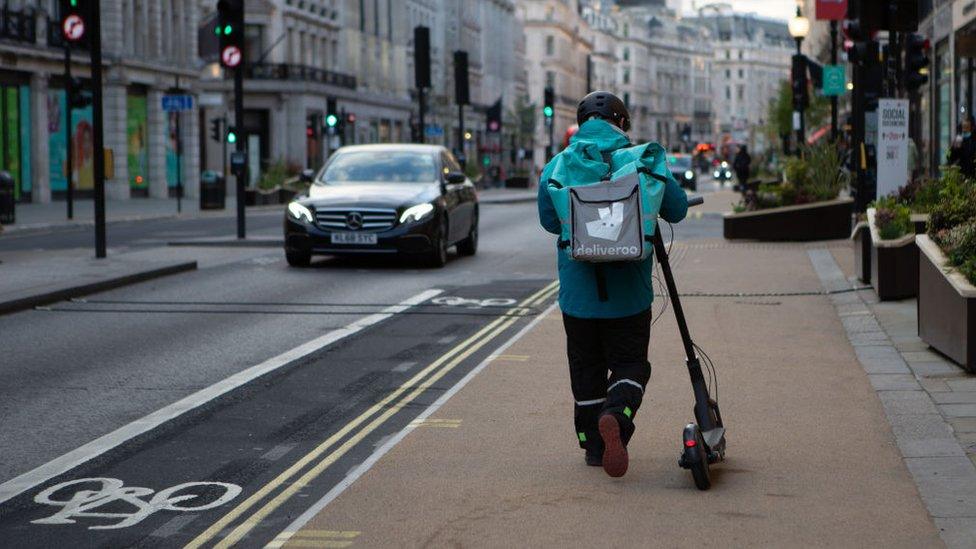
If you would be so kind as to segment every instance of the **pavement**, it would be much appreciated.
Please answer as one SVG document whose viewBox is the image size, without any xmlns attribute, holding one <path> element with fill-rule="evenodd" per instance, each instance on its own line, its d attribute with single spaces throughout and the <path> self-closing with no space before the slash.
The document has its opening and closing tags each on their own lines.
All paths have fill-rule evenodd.
<svg viewBox="0 0 976 549">
<path fill-rule="evenodd" d="M 719 400 L 728 431 L 727 461 L 713 467 L 713 489 L 697 492 L 687 471 L 677 468 L 681 428 L 691 417 L 692 398 L 673 316 L 666 311 L 652 330 L 651 356 L 653 373 L 631 446 L 631 467 L 623 479 L 610 479 L 598 468 L 586 467 L 573 436 L 572 403 L 563 351 L 565 340 L 558 311 L 552 311 L 425 420 L 410 427 L 405 437 L 341 492 L 330 494 L 280 533 L 272 547 L 308 547 L 327 540 L 353 547 L 433 546 L 642 546 L 662 542 L 669 546 L 700 546 L 705 539 L 731 546 L 815 546 L 900 547 L 971 546 L 971 523 L 934 522 L 926 505 L 931 499 L 913 476 L 917 464 L 904 457 L 886 413 L 893 404 L 878 396 L 838 313 L 821 274 L 824 253 L 851 254 L 848 242 L 770 245 L 708 240 L 676 244 L 673 256 L 681 292 L 707 292 L 712 295 L 683 299 L 692 334 L 716 362 L 720 384 Z M 773 296 L 780 291 L 806 292 L 810 295 Z"/>
</svg>

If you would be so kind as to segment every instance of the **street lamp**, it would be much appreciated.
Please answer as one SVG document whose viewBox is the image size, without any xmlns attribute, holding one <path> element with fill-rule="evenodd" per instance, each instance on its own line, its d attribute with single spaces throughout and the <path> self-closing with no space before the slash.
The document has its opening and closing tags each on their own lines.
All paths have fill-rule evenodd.
<svg viewBox="0 0 976 549">
<path fill-rule="evenodd" d="M 797 139 L 797 150 L 799 151 L 804 141 L 804 99 L 806 95 L 806 78 L 807 62 L 802 53 L 802 41 L 808 34 L 810 25 L 809 20 L 803 16 L 799 3 L 796 9 L 796 16 L 788 22 L 788 29 L 790 34 L 796 41 L 797 49 L 792 66 L 793 72 L 794 116 L 794 127 Z"/>
</svg>

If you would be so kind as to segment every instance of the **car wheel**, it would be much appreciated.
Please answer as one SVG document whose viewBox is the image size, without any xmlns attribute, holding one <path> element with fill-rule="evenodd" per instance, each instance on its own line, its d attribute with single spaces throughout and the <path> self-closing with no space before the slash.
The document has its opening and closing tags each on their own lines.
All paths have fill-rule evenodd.
<svg viewBox="0 0 976 549">
<path fill-rule="evenodd" d="M 477 213 L 473 216 L 472 225 L 468 237 L 457 244 L 457 250 L 459 255 L 464 256 L 473 256 L 477 253 L 478 239 L 478 215 Z"/>
<path fill-rule="evenodd" d="M 310 265 L 311 257 L 311 253 L 307 252 L 293 251 L 286 250 L 285 255 L 288 264 L 293 267 L 306 267 Z"/>
<path fill-rule="evenodd" d="M 427 259 L 428 266 L 435 268 L 442 268 L 447 262 L 448 249 L 447 236 L 447 220 L 443 219 L 438 233 L 434 238 L 432 242 L 432 249 Z"/>
</svg>

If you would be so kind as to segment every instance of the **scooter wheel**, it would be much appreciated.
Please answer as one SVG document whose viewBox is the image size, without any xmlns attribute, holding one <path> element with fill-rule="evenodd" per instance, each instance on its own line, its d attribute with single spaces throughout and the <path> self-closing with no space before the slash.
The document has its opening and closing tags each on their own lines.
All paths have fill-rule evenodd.
<svg viewBox="0 0 976 549">
<path fill-rule="evenodd" d="M 696 445 L 692 448 L 687 449 L 692 451 L 687 453 L 692 454 L 689 465 L 695 484 L 698 489 L 703 491 L 709 489 L 711 485 L 707 453 L 700 432 L 696 432 Z"/>
</svg>

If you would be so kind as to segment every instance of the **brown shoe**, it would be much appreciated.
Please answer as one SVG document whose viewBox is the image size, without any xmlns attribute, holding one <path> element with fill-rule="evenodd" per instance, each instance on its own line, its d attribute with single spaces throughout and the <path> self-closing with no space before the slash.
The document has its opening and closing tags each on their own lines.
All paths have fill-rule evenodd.
<svg viewBox="0 0 976 549">
<path fill-rule="evenodd" d="M 627 450 L 621 439 L 619 420 L 612 414 L 606 414 L 600 417 L 598 426 L 600 434 L 604 443 L 604 450 L 602 464 L 605 471 L 610 477 L 621 477 L 626 473 L 629 460 Z"/>
</svg>

